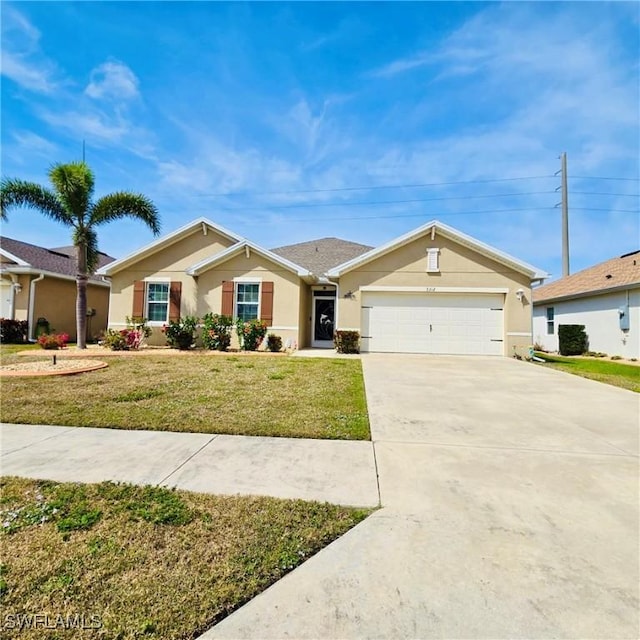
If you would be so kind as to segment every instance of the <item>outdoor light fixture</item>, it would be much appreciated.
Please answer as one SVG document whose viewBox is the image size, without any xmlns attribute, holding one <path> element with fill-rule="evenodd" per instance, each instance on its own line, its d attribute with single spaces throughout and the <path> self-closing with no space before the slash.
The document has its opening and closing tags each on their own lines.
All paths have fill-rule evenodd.
<svg viewBox="0 0 640 640">
<path fill-rule="evenodd" d="M 519 301 L 523 301 L 522 300 L 524 296 L 524 290 L 521 288 L 516 291 L 516 296 Z"/>
</svg>

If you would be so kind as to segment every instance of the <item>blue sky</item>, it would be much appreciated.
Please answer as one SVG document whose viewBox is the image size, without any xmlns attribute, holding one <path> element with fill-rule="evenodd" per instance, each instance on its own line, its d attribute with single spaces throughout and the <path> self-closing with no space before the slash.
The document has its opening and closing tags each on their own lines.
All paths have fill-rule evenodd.
<svg viewBox="0 0 640 640">
<path fill-rule="evenodd" d="M 50 164 L 80 159 L 85 139 L 87 161 L 95 171 L 97 196 L 118 190 L 142 191 L 158 205 L 164 233 L 203 215 L 268 248 L 330 235 L 376 246 L 435 218 L 559 276 L 561 272 L 561 234 L 557 170 L 561 151 L 568 153 L 571 261 L 572 272 L 640 247 L 639 3 L 587 3 L 435 3 L 2 2 L 2 175 L 46 183 Z M 15 209 L 1 229 L 4 235 L 49 247 L 69 244 L 69 232 L 35 212 Z M 153 239 L 141 224 L 126 221 L 99 229 L 100 249 L 120 258 Z"/>
</svg>

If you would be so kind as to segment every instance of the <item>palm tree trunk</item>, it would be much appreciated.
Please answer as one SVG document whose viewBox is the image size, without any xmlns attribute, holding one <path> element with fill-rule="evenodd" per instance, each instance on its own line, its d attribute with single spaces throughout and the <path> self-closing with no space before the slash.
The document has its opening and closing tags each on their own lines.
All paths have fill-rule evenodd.
<svg viewBox="0 0 640 640">
<path fill-rule="evenodd" d="M 86 245 L 83 243 L 77 245 L 77 269 L 76 282 L 77 286 L 76 309 L 77 348 L 82 349 L 86 349 L 86 321 L 87 303 L 87 286 L 88 276 L 87 274 Z"/>
</svg>

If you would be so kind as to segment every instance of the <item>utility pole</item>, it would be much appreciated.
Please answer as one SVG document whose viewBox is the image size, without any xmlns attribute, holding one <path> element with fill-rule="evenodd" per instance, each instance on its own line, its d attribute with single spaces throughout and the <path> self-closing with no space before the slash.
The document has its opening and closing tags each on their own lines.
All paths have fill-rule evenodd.
<svg viewBox="0 0 640 640">
<path fill-rule="evenodd" d="M 561 194 L 562 198 L 561 202 L 562 210 L 562 274 L 564 278 L 570 274 L 569 255 L 569 237 L 568 214 L 567 160 L 567 155 L 565 151 L 560 155 L 561 163 Z"/>
</svg>

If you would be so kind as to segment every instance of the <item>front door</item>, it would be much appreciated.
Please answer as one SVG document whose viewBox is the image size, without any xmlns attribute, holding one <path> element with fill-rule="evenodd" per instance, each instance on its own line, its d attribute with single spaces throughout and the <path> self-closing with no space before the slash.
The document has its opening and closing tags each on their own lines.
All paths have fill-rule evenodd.
<svg viewBox="0 0 640 640">
<path fill-rule="evenodd" d="M 312 347 L 321 348 L 333 348 L 333 340 L 335 313 L 335 297 L 321 296 L 315 296 L 313 300 L 313 309 L 312 318 L 313 328 Z"/>
</svg>

